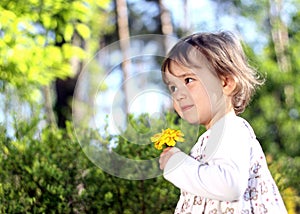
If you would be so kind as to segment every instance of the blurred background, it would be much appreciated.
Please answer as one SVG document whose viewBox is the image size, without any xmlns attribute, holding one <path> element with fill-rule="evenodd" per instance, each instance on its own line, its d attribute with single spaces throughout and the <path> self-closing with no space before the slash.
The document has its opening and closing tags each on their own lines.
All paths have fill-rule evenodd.
<svg viewBox="0 0 300 214">
<path fill-rule="evenodd" d="M 229 30 L 239 35 L 244 41 L 244 49 L 251 65 L 258 69 L 267 82 L 261 87 L 248 108 L 242 115 L 251 123 L 266 154 L 270 169 L 279 187 L 290 214 L 300 212 L 300 50 L 300 0 L 126 0 L 1 0 L 0 5 L 0 174 L 0 213 L 169 213 L 173 213 L 180 192 L 161 177 L 136 181 L 118 178 L 101 170 L 88 159 L 77 141 L 72 121 L 72 101 L 77 80 L 85 67 L 97 53 L 116 41 L 123 41 L 132 36 L 147 34 L 158 34 L 179 38 L 195 32 Z M 150 148 L 138 148 L 122 137 L 109 135 L 99 136 L 92 131 L 85 130 L 79 133 L 83 139 L 98 138 L 104 148 L 114 141 L 116 151 L 133 158 L 157 157 L 158 153 Z M 104 93 L 110 90 L 116 79 L 121 82 L 131 73 L 125 63 L 121 63 L 114 76 L 97 89 Z M 134 112 L 126 112 L 133 114 L 129 119 L 131 123 L 139 127 L 139 131 L 150 131 L 147 116 L 141 114 L 134 118 Z M 177 126 L 178 118 L 169 115 L 166 120 Z M 126 53 L 126 42 L 120 42 L 120 53 Z M 157 70 L 161 61 L 150 61 Z M 131 130 L 123 130 L 134 139 L 135 133 Z M 163 126 L 163 121 L 157 121 L 157 127 Z M 88 99 L 90 91 L 82 96 Z M 126 92 L 123 103 L 126 110 Z M 87 80 L 86 85 L 96 84 Z M 100 69 L 104 76 L 108 71 Z M 108 96 L 99 101 L 105 103 Z M 137 48 L 143 49 L 145 44 Z M 147 59 L 142 62 L 147 65 Z"/>
</svg>

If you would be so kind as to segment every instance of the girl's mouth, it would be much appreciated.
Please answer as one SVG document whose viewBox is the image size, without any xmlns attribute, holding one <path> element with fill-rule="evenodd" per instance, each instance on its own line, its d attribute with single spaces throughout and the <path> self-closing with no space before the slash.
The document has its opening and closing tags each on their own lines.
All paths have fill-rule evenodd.
<svg viewBox="0 0 300 214">
<path fill-rule="evenodd" d="M 181 107 L 182 112 L 184 112 L 192 108 L 194 106 L 192 105 L 186 105 Z"/>
</svg>

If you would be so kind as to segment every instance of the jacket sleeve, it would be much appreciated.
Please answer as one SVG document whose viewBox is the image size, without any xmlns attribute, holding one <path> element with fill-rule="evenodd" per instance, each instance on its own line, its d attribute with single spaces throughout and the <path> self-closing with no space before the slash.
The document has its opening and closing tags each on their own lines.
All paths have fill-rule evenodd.
<svg viewBox="0 0 300 214">
<path fill-rule="evenodd" d="M 231 201 L 238 200 L 244 192 L 246 190 L 248 181 L 250 160 L 250 136 L 247 129 L 239 129 L 238 130 L 234 129 L 226 130 L 227 132 L 222 136 L 220 145 L 212 158 L 207 162 L 200 162 L 182 152 L 175 153 L 168 161 L 164 170 L 164 177 L 175 185 L 183 190 L 202 197 L 224 201 Z"/>
</svg>

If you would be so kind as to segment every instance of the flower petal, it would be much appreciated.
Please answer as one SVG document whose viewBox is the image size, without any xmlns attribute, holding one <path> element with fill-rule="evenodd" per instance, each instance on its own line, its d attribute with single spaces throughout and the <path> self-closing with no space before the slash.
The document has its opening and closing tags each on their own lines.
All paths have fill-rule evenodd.
<svg viewBox="0 0 300 214">
<path fill-rule="evenodd" d="M 176 144 L 176 142 L 184 142 L 184 137 L 183 139 L 184 134 L 179 130 L 175 130 L 169 128 L 165 129 L 162 129 L 162 133 L 158 133 L 151 137 L 151 141 L 154 142 L 154 145 L 156 149 L 160 150 L 162 149 L 164 145 L 171 146 L 175 146 Z"/>
</svg>

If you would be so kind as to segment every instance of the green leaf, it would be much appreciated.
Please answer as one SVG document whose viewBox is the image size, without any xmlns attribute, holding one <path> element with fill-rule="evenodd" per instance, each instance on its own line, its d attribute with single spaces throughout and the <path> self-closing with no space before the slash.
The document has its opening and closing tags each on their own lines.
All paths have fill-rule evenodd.
<svg viewBox="0 0 300 214">
<path fill-rule="evenodd" d="M 72 38 L 74 32 L 74 28 L 72 24 L 67 24 L 64 30 L 64 37 L 66 42 L 70 42 Z"/>
<path fill-rule="evenodd" d="M 87 25 L 80 23 L 76 24 L 76 27 L 75 27 L 80 36 L 84 39 L 86 39 L 90 38 L 90 34 L 91 34 L 89 27 Z"/>
</svg>

